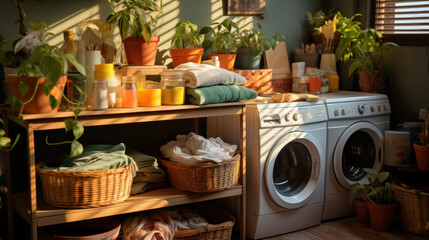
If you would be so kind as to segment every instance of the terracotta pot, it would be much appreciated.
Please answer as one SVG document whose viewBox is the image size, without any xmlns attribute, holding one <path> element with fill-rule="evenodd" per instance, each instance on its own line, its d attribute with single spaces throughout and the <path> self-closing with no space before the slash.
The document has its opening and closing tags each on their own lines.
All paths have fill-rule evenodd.
<svg viewBox="0 0 429 240">
<path fill-rule="evenodd" d="M 369 221 L 369 214 L 367 206 L 365 201 L 361 200 L 354 199 L 354 203 L 356 210 L 358 221 L 364 224 L 367 224 Z"/>
<path fill-rule="evenodd" d="M 130 37 L 124 40 L 124 46 L 127 58 L 128 64 L 132 65 L 145 66 L 151 66 L 155 64 L 155 60 L 156 56 L 158 43 L 160 38 L 157 36 L 152 36 L 149 44 L 147 44 L 143 37 Z"/>
<path fill-rule="evenodd" d="M 220 63 L 220 67 L 230 71 L 233 71 L 236 57 L 236 54 L 208 54 L 209 60 L 210 58 L 211 60 L 212 56 L 218 56 L 219 58 Z"/>
<path fill-rule="evenodd" d="M 389 229 L 396 205 L 396 203 L 382 205 L 380 204 L 375 204 L 368 202 L 366 202 L 368 208 L 370 219 L 371 228 L 375 231 L 379 231 L 381 232 L 386 231 Z"/>
<path fill-rule="evenodd" d="M 262 55 L 263 54 L 261 54 L 257 56 L 253 56 L 253 48 L 238 48 L 237 51 L 236 64 L 236 68 L 241 69 L 259 69 L 260 67 L 260 63 Z"/>
<path fill-rule="evenodd" d="M 197 64 L 201 63 L 201 59 L 204 52 L 204 48 L 194 48 L 192 49 L 170 49 L 170 54 L 172 58 L 173 62 L 173 67 L 175 67 L 183 63 L 190 62 L 199 63 Z"/>
<path fill-rule="evenodd" d="M 359 76 L 360 86 L 362 92 L 382 92 L 384 86 L 382 78 L 378 70 L 376 70 L 371 74 L 373 75 L 370 75 L 366 72 L 362 71 L 358 71 Z"/>
<path fill-rule="evenodd" d="M 16 75 L 6 75 L 6 81 L 8 84 L 12 95 L 24 102 L 31 98 L 34 91 L 38 77 L 19 77 Z M 23 113 L 30 114 L 53 113 L 58 111 L 59 105 L 53 109 L 51 107 L 49 104 L 49 96 L 46 96 L 42 91 L 42 86 L 48 82 L 44 77 L 40 77 L 39 84 L 34 99 L 29 103 L 24 106 Z M 57 83 L 57 86 L 52 89 L 51 93 L 60 103 L 62 98 L 62 93 L 65 87 L 67 79 L 66 75 L 61 76 Z M 19 89 L 18 85 L 21 81 L 29 86 L 29 90 L 25 96 L 22 95 Z"/>
<path fill-rule="evenodd" d="M 424 146 L 417 142 L 414 142 L 413 145 L 415 152 L 417 164 L 417 168 L 422 171 L 429 171 L 429 146 Z"/>
</svg>

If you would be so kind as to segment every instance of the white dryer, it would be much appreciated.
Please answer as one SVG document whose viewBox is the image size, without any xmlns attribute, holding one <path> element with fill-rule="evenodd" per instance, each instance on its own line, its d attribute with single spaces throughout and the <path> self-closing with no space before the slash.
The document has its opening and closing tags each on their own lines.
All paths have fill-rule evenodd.
<svg viewBox="0 0 429 240">
<path fill-rule="evenodd" d="M 326 125 L 327 115 L 323 100 L 316 103 L 301 102 L 297 103 L 285 103 L 251 104 L 246 106 L 246 123 L 247 181 L 247 238 L 258 239 L 294 231 L 321 224 L 324 196 L 324 180 L 326 149 Z"/>
<path fill-rule="evenodd" d="M 328 115 L 327 140 L 326 174 L 325 191 L 325 202 L 322 220 L 337 218 L 352 215 L 355 211 L 353 203 L 354 196 L 350 190 L 351 185 L 355 183 L 366 183 L 368 180 L 363 168 L 371 168 L 379 171 L 383 164 L 384 138 L 384 132 L 389 129 L 390 107 L 387 95 L 379 94 L 345 91 L 340 91 L 333 93 L 321 94 L 320 96 L 325 102 Z"/>
</svg>

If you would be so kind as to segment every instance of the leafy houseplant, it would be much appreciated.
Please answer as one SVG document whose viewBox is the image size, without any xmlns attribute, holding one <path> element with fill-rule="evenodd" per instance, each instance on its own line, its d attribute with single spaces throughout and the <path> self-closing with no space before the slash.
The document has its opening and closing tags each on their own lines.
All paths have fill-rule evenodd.
<svg viewBox="0 0 429 240">
<path fill-rule="evenodd" d="M 417 164 L 417 167 L 419 170 L 429 172 L 429 112 L 429 108 L 426 108 L 426 114 L 425 119 L 423 122 L 423 126 L 422 131 L 419 135 L 419 142 L 415 142 L 413 143 L 413 147 L 415 151 Z"/>
<path fill-rule="evenodd" d="M 370 220 L 372 229 L 376 231 L 385 231 L 389 228 L 391 220 L 394 210 L 396 206 L 394 198 L 393 189 L 393 184 L 390 180 L 390 176 L 389 172 L 381 172 L 377 173 L 374 169 L 365 168 L 363 169 L 368 175 L 368 179 L 369 183 L 364 185 L 358 184 L 354 184 L 352 187 L 353 191 L 359 191 L 362 193 L 369 211 Z"/>
<path fill-rule="evenodd" d="M 383 89 L 383 79 L 381 70 L 383 69 L 383 59 L 387 49 L 390 46 L 399 46 L 391 42 L 382 43 L 381 40 L 383 36 L 380 32 L 372 28 L 364 30 L 360 29 L 360 22 L 353 19 L 361 14 L 356 14 L 351 18 L 347 18 L 338 13 L 338 20 L 337 29 L 341 34 L 339 43 L 336 52 L 336 56 L 337 60 L 346 61 L 350 60 L 350 65 L 348 71 L 348 77 L 352 76 L 358 70 L 361 88 L 361 91 L 366 92 L 381 92 Z M 368 79 L 368 83 L 364 81 Z"/>
<path fill-rule="evenodd" d="M 171 43 L 175 48 L 170 49 L 170 53 L 173 59 L 173 66 L 175 67 L 182 63 L 189 62 L 201 63 L 201 58 L 203 54 L 204 48 L 195 48 L 202 44 L 204 40 L 204 35 L 198 32 L 198 26 L 188 21 L 181 21 L 176 24 L 175 29 L 176 31 L 172 38 Z"/>
<path fill-rule="evenodd" d="M 113 24 L 117 24 L 119 29 L 120 35 L 124 44 L 128 62 L 135 65 L 154 65 L 159 37 L 152 36 L 152 32 L 156 25 L 159 16 L 163 11 L 162 0 L 107 0 L 110 6 L 112 13 L 107 19 L 107 23 Z M 116 12 L 115 12 L 113 3 L 120 4 L 122 9 Z"/>
<path fill-rule="evenodd" d="M 209 58 L 213 56 L 218 56 L 220 63 L 220 67 L 232 71 L 234 66 L 238 44 L 239 42 L 238 37 L 238 33 L 239 29 L 238 25 L 229 19 L 226 19 L 220 23 L 215 22 L 208 26 L 203 27 L 200 31 L 200 34 L 204 34 L 205 38 L 202 45 L 205 51 L 212 51 L 212 54 L 208 54 Z"/>
<path fill-rule="evenodd" d="M 25 60 L 21 64 L 17 70 L 17 75 L 7 75 L 6 80 L 10 87 L 13 96 L 9 96 L 7 101 L 13 109 L 20 106 L 20 117 L 22 113 L 39 113 L 56 112 L 63 93 L 66 80 L 66 75 L 68 65 L 67 60 L 74 65 L 79 72 L 85 75 L 85 71 L 84 66 L 77 62 L 72 54 L 63 54 L 58 48 L 47 44 L 44 44 L 37 47 L 33 53 Z"/>
<path fill-rule="evenodd" d="M 276 33 L 274 37 L 270 38 L 262 31 L 262 26 L 259 22 L 257 24 L 258 29 L 246 29 L 242 31 L 239 35 L 239 43 L 237 53 L 237 67 L 240 69 L 259 69 L 260 62 L 261 58 L 263 52 L 270 49 L 274 50 L 277 44 L 277 41 L 283 40 L 285 39 L 284 34 Z"/>
</svg>

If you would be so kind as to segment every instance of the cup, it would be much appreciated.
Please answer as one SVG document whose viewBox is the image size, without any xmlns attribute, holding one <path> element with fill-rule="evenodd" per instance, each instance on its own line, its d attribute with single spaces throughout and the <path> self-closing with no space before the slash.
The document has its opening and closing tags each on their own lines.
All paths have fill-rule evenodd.
<svg viewBox="0 0 429 240">
<path fill-rule="evenodd" d="M 304 75 L 305 73 L 305 62 L 296 62 L 292 63 L 292 76 L 295 77 L 300 77 Z"/>
<path fill-rule="evenodd" d="M 322 78 L 309 78 L 309 92 L 312 93 L 319 93 L 321 92 Z"/>
<path fill-rule="evenodd" d="M 389 166 L 400 167 L 409 166 L 411 162 L 410 161 L 410 150 L 409 131 L 396 131 L 390 130 L 385 132 L 385 164 Z"/>
</svg>

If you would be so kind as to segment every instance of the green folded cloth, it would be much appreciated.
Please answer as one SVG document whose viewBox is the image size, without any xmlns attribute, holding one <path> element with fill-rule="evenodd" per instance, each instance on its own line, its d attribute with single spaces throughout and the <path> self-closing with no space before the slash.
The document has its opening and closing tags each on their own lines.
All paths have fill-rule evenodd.
<svg viewBox="0 0 429 240">
<path fill-rule="evenodd" d="M 115 145 L 91 145 L 85 146 L 84 150 L 82 154 L 72 158 L 67 158 L 63 159 L 59 165 L 55 167 L 42 166 L 42 168 L 51 170 L 64 171 L 89 171 L 111 169 L 122 167 L 131 164 L 134 166 L 134 171 L 137 171 L 137 166 L 132 158 L 128 157 L 125 153 L 125 145 L 122 143 Z"/>
<path fill-rule="evenodd" d="M 132 158 L 136 163 L 139 170 L 149 168 L 151 167 L 156 168 L 159 166 L 155 157 L 138 151 L 137 150 L 128 148 L 126 151 L 126 154 Z"/>
<path fill-rule="evenodd" d="M 257 97 L 257 92 L 253 90 L 241 86 L 235 85 L 217 85 L 213 86 L 194 88 L 186 88 L 186 101 L 191 104 L 198 105 L 211 104 L 215 103 L 234 102 L 244 101 L 253 99 Z"/>
</svg>

